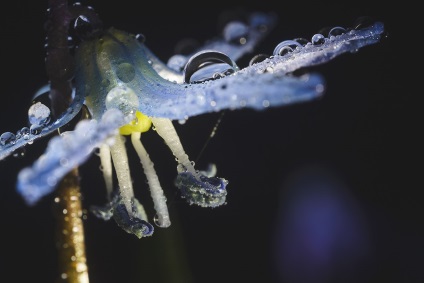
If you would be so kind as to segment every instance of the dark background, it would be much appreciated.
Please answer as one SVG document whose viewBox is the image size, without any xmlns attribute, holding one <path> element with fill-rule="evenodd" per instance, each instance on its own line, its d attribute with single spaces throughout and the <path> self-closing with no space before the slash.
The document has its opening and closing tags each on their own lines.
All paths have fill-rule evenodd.
<svg viewBox="0 0 424 283">
<path fill-rule="evenodd" d="M 420 230 L 423 209 L 418 193 L 423 187 L 418 170 L 421 163 L 418 157 L 418 112 L 414 111 L 419 93 L 405 89 L 415 81 L 402 81 L 401 53 L 408 41 L 400 35 L 404 30 L 388 6 L 373 7 L 368 3 L 309 4 L 305 2 L 252 1 L 247 4 L 205 2 L 168 4 L 162 1 L 144 2 L 123 0 L 119 1 L 86 1 L 81 3 L 93 6 L 105 24 L 134 33 L 144 33 L 147 45 L 165 62 L 172 55 L 179 39 L 194 38 L 201 42 L 220 34 L 219 21 L 222 12 L 243 9 L 250 11 L 275 11 L 280 19 L 278 25 L 257 49 L 259 53 L 270 53 L 280 41 L 297 37 L 309 38 L 325 26 L 351 26 L 359 16 L 370 16 L 386 24 L 389 36 L 379 44 L 366 47 L 353 54 L 346 54 L 312 70 L 323 74 L 327 83 L 327 92 L 321 100 L 282 108 L 274 108 L 261 112 L 250 110 L 227 111 L 214 137 L 196 163 L 197 169 L 203 169 L 210 161 L 218 165 L 218 175 L 229 179 L 227 204 L 214 210 L 187 205 L 173 186 L 176 164 L 172 155 L 154 132 L 146 133 L 143 141 L 154 163 L 169 203 L 172 226 L 167 229 L 156 229 L 153 237 L 140 239 L 121 230 L 113 221 L 105 222 L 89 214 L 85 224 L 86 246 L 91 283 L 140 282 L 282 282 L 286 283 L 359 282 L 423 282 L 423 234 Z M 34 207 L 27 207 L 15 190 L 16 176 L 20 169 L 31 164 L 44 151 L 48 138 L 27 146 L 25 159 L 11 158 L 0 162 L 0 212 L 2 216 L 0 250 L 0 282 L 54 282 L 58 275 L 54 239 L 53 194 L 46 197 Z M 27 123 L 27 111 L 33 93 L 47 82 L 44 66 L 44 24 L 47 1 L 23 1 L 3 4 L 1 22 L 2 99 L 0 105 L 0 130 L 15 132 Z M 296 195 L 296 184 L 317 175 L 325 183 L 330 179 L 343 188 L 343 194 L 332 187 L 330 193 L 340 209 L 314 221 L 321 208 L 296 215 L 296 200 L 308 197 L 308 189 Z M 214 113 L 191 118 L 183 125 L 175 124 L 189 157 L 195 161 L 221 113 Z M 105 202 L 105 192 L 98 157 L 94 156 L 80 168 L 84 207 Z M 329 246 L 322 252 L 331 258 L 327 266 L 312 256 L 295 235 L 303 235 L 318 240 L 319 231 L 327 234 L 322 239 Z M 152 216 L 153 209 L 139 161 L 134 156 L 131 169 L 136 194 Z M 295 249 L 279 251 L 277 238 L 294 240 L 284 242 Z M 305 221 L 304 231 L 286 219 Z M 313 206 L 328 207 L 318 198 L 311 197 Z M 358 234 L 359 240 L 342 240 Z M 317 249 L 326 245 L 316 240 Z M 303 274 L 313 274 L 309 282 Z M 307 251 L 301 259 L 302 249 Z"/>
</svg>

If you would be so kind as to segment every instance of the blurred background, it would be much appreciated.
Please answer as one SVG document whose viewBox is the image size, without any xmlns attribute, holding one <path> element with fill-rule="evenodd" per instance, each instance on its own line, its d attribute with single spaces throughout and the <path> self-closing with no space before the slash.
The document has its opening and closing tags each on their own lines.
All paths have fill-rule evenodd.
<svg viewBox="0 0 424 283">
<path fill-rule="evenodd" d="M 223 4 L 215 1 L 190 3 L 179 2 L 172 5 L 158 1 L 146 3 L 126 0 L 116 1 L 81 1 L 81 4 L 93 6 L 106 26 L 146 35 L 146 45 L 165 63 L 173 54 L 180 40 L 190 38 L 201 43 L 221 34 L 223 22 L 232 12 L 253 11 L 276 12 L 279 23 L 253 53 L 241 59 L 239 66 L 244 67 L 254 55 L 261 53 L 271 54 L 275 46 L 283 40 L 299 37 L 310 38 L 322 28 L 334 26 L 350 27 L 360 16 L 368 16 L 385 23 L 389 35 L 381 43 L 366 47 L 353 54 L 345 54 L 326 64 L 312 69 L 326 78 L 327 90 L 321 100 L 286 107 L 272 108 L 259 112 L 247 109 L 225 112 L 214 137 L 201 152 L 221 113 L 206 114 L 191 118 L 183 125 L 174 123 L 187 153 L 196 163 L 197 169 L 205 169 L 210 162 L 217 165 L 218 175 L 229 180 L 227 205 L 213 209 L 190 206 L 181 198 L 173 184 L 177 165 L 170 152 L 153 130 L 143 135 L 143 142 L 153 162 L 168 200 L 172 225 L 166 229 L 156 228 L 153 237 L 140 239 L 123 231 L 112 221 L 105 222 L 88 213 L 84 223 L 89 274 L 91 283 L 174 282 L 196 283 L 233 282 L 328 283 L 333 282 L 423 282 L 423 257 L 422 206 L 418 193 L 422 186 L 418 171 L 418 112 L 413 111 L 418 93 L 405 90 L 415 81 L 402 81 L 399 48 L 401 25 L 388 6 L 373 7 L 368 3 L 310 4 L 306 2 L 251 1 L 242 5 L 229 1 Z M 21 168 L 31 165 L 44 151 L 48 138 L 27 146 L 24 159 L 11 157 L 0 162 L 0 211 L 2 218 L 0 249 L 0 282 L 54 282 L 58 277 L 54 232 L 55 224 L 52 208 L 53 193 L 33 207 L 28 207 L 17 193 L 15 187 L 17 173 Z M 27 110 L 34 92 L 47 82 L 44 66 L 44 23 L 46 16 L 47 1 L 22 0 L 5 3 L 1 19 L 2 100 L 0 104 L 0 130 L 14 132 L 27 124 Z M 80 169 L 84 208 L 105 203 L 106 195 L 98 157 L 94 155 Z M 153 206 L 141 166 L 135 152 L 129 150 L 135 193 L 152 216 Z"/>
</svg>

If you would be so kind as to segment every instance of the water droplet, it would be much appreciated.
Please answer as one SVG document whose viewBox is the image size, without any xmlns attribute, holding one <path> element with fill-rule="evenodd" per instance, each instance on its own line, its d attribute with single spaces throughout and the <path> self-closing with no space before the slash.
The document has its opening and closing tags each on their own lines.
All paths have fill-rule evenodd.
<svg viewBox="0 0 424 283">
<path fill-rule="evenodd" d="M 15 135 L 13 133 L 9 132 L 7 132 L 3 133 L 0 137 L 0 145 L 4 145 L 3 146 L 11 143 L 15 141 Z"/>
<path fill-rule="evenodd" d="M 249 62 L 249 66 L 253 66 L 252 65 L 263 61 L 269 57 L 269 55 L 265 54 L 258 54 L 254 56 Z"/>
<path fill-rule="evenodd" d="M 284 56 L 286 53 L 293 52 L 294 49 L 298 47 L 302 47 L 302 46 L 299 42 L 292 40 L 286 40 L 284 41 L 283 41 L 276 46 L 273 52 L 274 57 L 276 55 Z"/>
<path fill-rule="evenodd" d="M 93 37 L 97 31 L 97 29 L 93 24 L 86 16 L 82 15 L 79 15 L 74 21 L 73 26 L 73 30 L 78 37 L 82 39 L 89 39 Z"/>
<path fill-rule="evenodd" d="M 28 111 L 28 115 L 29 121 L 31 125 L 42 126 L 47 124 L 50 120 L 50 116 L 51 112 L 49 108 L 45 105 L 40 102 L 38 102 L 30 106 Z"/>
<path fill-rule="evenodd" d="M 237 44 L 242 45 L 246 43 L 249 29 L 248 26 L 241 22 L 237 21 L 232 21 L 226 25 L 223 31 L 223 36 L 225 40 L 226 41 L 233 44 Z"/>
<path fill-rule="evenodd" d="M 130 88 L 125 86 L 119 86 L 114 87 L 110 90 L 106 97 L 106 108 L 109 109 L 115 108 L 123 112 L 124 115 L 127 116 L 135 113 L 139 106 L 139 100 L 137 96 L 134 91 Z"/>
<path fill-rule="evenodd" d="M 135 38 L 138 42 L 143 43 L 146 41 L 146 38 L 144 34 L 140 33 L 138 33 L 135 37 Z"/>
<path fill-rule="evenodd" d="M 19 131 L 22 136 L 29 135 L 30 133 L 30 129 L 27 127 L 23 127 L 23 128 L 19 130 Z"/>
<path fill-rule="evenodd" d="M 32 125 L 31 125 L 30 129 L 30 133 L 33 135 L 37 135 L 40 134 L 43 128 L 42 126 L 38 125 L 34 125 L 36 124 Z M 25 136 L 24 137 L 25 139 Z"/>
<path fill-rule="evenodd" d="M 205 50 L 197 53 L 192 56 L 188 61 L 183 70 L 184 78 L 184 83 L 199 83 L 219 78 L 233 73 L 239 70 L 237 64 L 229 57 L 225 54 L 217 51 Z"/>
<path fill-rule="evenodd" d="M 315 34 L 314 36 L 313 34 L 311 41 L 313 45 L 320 45 L 324 43 L 325 43 L 325 37 L 321 34 Z"/>
<path fill-rule="evenodd" d="M 342 27 L 340 27 L 336 26 L 338 27 L 333 27 L 328 33 L 328 37 L 341 35 L 342 34 L 346 33 L 346 29 Z"/>
<path fill-rule="evenodd" d="M 161 219 L 156 213 L 153 219 L 153 223 L 154 222 L 156 226 L 164 228 L 168 227 L 168 225 L 165 225 L 163 220 L 161 220 Z"/>
<path fill-rule="evenodd" d="M 129 63 L 128 63 L 124 62 L 126 63 L 122 63 L 117 67 L 116 74 L 118 78 L 119 79 L 125 83 L 131 82 L 134 79 L 135 75 L 135 70 L 133 66 Z"/>
</svg>

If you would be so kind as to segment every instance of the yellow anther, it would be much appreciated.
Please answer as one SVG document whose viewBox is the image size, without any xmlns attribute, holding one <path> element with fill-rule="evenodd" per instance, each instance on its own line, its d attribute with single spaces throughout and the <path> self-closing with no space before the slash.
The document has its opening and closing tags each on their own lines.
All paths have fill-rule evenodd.
<svg viewBox="0 0 424 283">
<path fill-rule="evenodd" d="M 123 135 L 129 135 L 133 133 L 134 132 L 140 132 L 140 133 L 148 131 L 152 124 L 152 123 L 149 117 L 145 115 L 138 111 L 136 113 L 136 118 L 129 123 L 129 124 L 122 126 L 119 130 L 120 134 Z"/>
</svg>

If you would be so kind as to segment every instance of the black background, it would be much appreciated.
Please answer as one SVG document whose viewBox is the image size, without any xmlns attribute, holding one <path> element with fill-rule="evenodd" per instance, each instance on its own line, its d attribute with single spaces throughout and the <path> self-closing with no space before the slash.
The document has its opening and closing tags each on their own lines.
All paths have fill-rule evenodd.
<svg viewBox="0 0 424 283">
<path fill-rule="evenodd" d="M 369 3 L 350 2 L 334 4 L 268 1 L 253 1 L 239 5 L 233 2 L 221 3 L 215 1 L 188 3 L 180 2 L 170 5 L 162 1 L 145 2 L 123 0 L 119 1 L 86 1 L 81 3 L 93 6 L 105 24 L 134 33 L 144 33 L 147 45 L 165 62 L 174 52 L 174 48 L 181 38 L 194 38 L 201 42 L 220 34 L 219 21 L 221 12 L 243 8 L 248 11 L 275 11 L 280 19 L 278 25 L 258 48 L 258 53 L 270 53 L 280 41 L 297 37 L 309 38 L 325 26 L 350 26 L 359 16 L 370 16 L 386 24 L 389 36 L 380 43 L 340 57 L 314 69 L 325 77 L 328 89 L 322 100 L 280 108 L 272 108 L 262 112 L 250 110 L 227 111 L 215 135 L 195 165 L 202 170 L 210 161 L 218 165 L 218 175 L 229 179 L 227 204 L 213 210 L 188 205 L 180 198 L 173 185 L 176 164 L 170 152 L 153 131 L 146 133 L 143 141 L 154 163 L 169 203 L 172 226 L 167 229 L 156 229 L 153 237 L 140 239 L 124 232 L 112 221 L 104 222 L 89 214 L 85 223 L 86 249 L 91 283 L 140 282 L 297 282 L 280 279 L 273 254 L 280 209 L 284 202 L 284 184 L 293 174 L 311 166 L 331 171 L 345 184 L 365 218 L 366 233 L 370 242 L 369 257 L 357 272 L 357 282 L 423 282 L 423 235 L 419 228 L 422 224 L 422 205 L 417 193 L 422 189 L 422 182 L 418 182 L 420 161 L 418 157 L 418 113 L 412 109 L 417 105 L 419 91 L 408 91 L 405 86 L 417 83 L 400 79 L 407 71 L 398 64 L 408 53 L 402 52 L 408 43 L 401 35 L 403 31 L 398 19 L 387 6 L 372 7 Z M 46 197 L 34 207 L 27 207 L 15 190 L 16 176 L 20 169 L 31 164 L 44 151 L 48 138 L 27 146 L 26 157 L 21 159 L 11 157 L 0 162 L 0 212 L 2 217 L 0 243 L 0 282 L 53 282 L 58 278 L 52 209 L 53 194 Z M 0 29 L 2 74 L 1 79 L 0 130 L 14 132 L 27 124 L 27 111 L 33 93 L 47 82 L 44 66 L 44 24 L 47 1 L 21 0 L 3 5 Z M 212 113 L 191 118 L 183 125 L 174 123 L 188 154 L 194 161 L 200 152 L 220 114 Z M 105 203 L 105 190 L 97 156 L 93 157 L 80 167 L 84 206 Z M 135 192 L 152 216 L 153 210 L 142 170 L 134 152 L 130 150 Z M 324 282 L 351 282 L 340 274 Z"/>
</svg>

